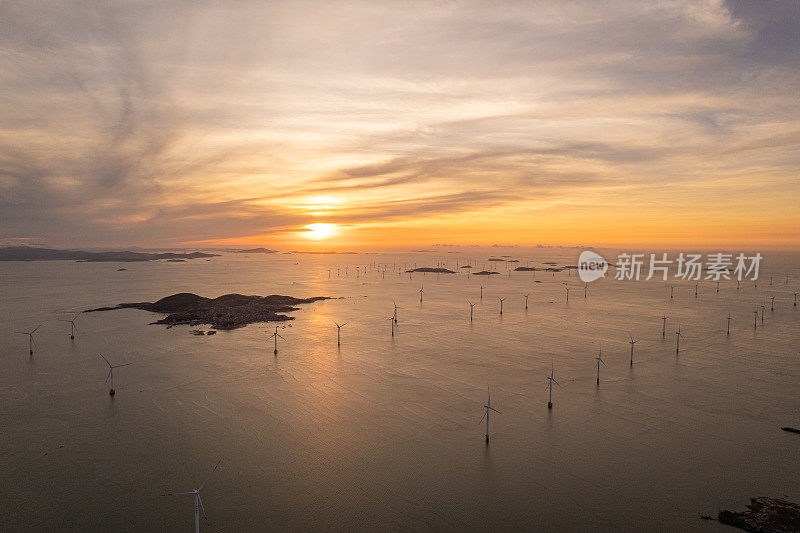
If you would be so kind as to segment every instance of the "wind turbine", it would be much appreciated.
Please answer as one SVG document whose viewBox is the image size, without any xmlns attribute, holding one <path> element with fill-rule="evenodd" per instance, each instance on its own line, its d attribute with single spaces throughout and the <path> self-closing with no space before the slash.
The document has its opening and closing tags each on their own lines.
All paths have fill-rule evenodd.
<svg viewBox="0 0 800 533">
<path fill-rule="evenodd" d="M 473 309 L 475 304 L 468 300 L 468 302 L 470 306 L 470 322 L 472 322 L 473 318 Z"/>
<path fill-rule="evenodd" d="M 221 462 L 221 458 L 214 467 L 212 471 L 198 488 L 192 491 L 177 493 L 169 493 L 165 496 L 182 495 L 193 495 L 194 497 L 195 533 L 199 533 L 200 521 L 200 511 L 201 509 L 204 517 L 208 522 L 208 518 L 203 505 L 200 495 L 201 490 L 203 489 L 205 485 L 214 473 Z"/>
<path fill-rule="evenodd" d="M 774 312 L 774 301 L 775 297 L 773 294 L 771 297 L 770 295 L 771 301 L 771 311 Z"/>
<path fill-rule="evenodd" d="M 666 321 L 668 317 L 665 315 L 661 317 L 662 321 L 662 338 L 665 338 L 666 325 Z"/>
<path fill-rule="evenodd" d="M 566 291 L 566 302 L 570 301 L 569 300 L 569 293 L 570 289 L 569 287 L 565 287 Z"/>
<path fill-rule="evenodd" d="M 698 288 L 699 284 L 697 283 L 696 283 L 694 296 L 695 296 L 696 299 L 698 296 Z"/>
<path fill-rule="evenodd" d="M 423 301 L 423 297 L 424 291 L 422 285 L 419 291 L 420 297 L 420 303 L 424 302 Z"/>
<path fill-rule="evenodd" d="M 670 286 L 670 299 L 673 299 L 674 293 L 674 286 Z"/>
<path fill-rule="evenodd" d="M 555 380 L 554 375 L 554 368 L 551 364 L 551 376 L 547 377 L 548 383 L 549 394 L 548 405 L 548 409 L 552 409 L 552 384 L 554 383 L 559 386 L 561 385 Z"/>
<path fill-rule="evenodd" d="M 797 292 L 794 292 L 793 294 L 794 298 L 794 302 L 793 306 L 796 307 L 797 305 Z"/>
<path fill-rule="evenodd" d="M 395 301 L 393 299 L 394 311 L 393 316 L 395 324 L 397 323 L 397 311 L 399 307 L 397 306 Z"/>
<path fill-rule="evenodd" d="M 278 332 L 278 326 L 275 327 L 275 332 L 267 338 L 274 338 L 274 355 L 278 355 L 277 342 L 277 338 L 280 338 L 285 340 Z"/>
<path fill-rule="evenodd" d="M 600 366 L 601 362 L 605 367 L 606 365 L 604 361 L 603 361 L 601 357 L 602 353 L 602 349 L 600 349 L 599 352 L 598 357 L 596 357 L 597 363 L 597 383 L 599 386 L 600 380 Z"/>
<path fill-rule="evenodd" d="M 79 317 L 81 313 L 79 313 L 75 315 L 73 319 L 62 319 L 61 321 L 70 323 L 71 324 L 71 328 L 70 339 L 74 339 L 75 337 L 75 333 L 77 329 L 75 325 L 75 320 Z"/>
<path fill-rule="evenodd" d="M 757 307 L 754 311 L 754 328 L 757 328 L 758 310 L 758 308 Z"/>
<path fill-rule="evenodd" d="M 730 312 L 727 317 L 727 335 L 730 335 L 730 327 L 731 317 Z"/>
<path fill-rule="evenodd" d="M 498 298 L 500 302 L 500 315 L 504 314 L 503 313 L 503 302 L 505 298 L 502 298 L 498 297 Z"/>
<path fill-rule="evenodd" d="M 528 310 L 528 300 L 529 294 L 525 294 L 524 296 L 525 300 L 525 310 Z"/>
<path fill-rule="evenodd" d="M 391 322 L 391 334 L 393 338 L 394 336 L 395 324 L 394 317 L 389 317 L 389 318 Z"/>
<path fill-rule="evenodd" d="M 340 333 L 341 327 L 342 327 L 346 325 L 346 323 L 340 324 L 334 321 L 334 323 L 337 327 L 337 346 L 340 346 Z"/>
<path fill-rule="evenodd" d="M 680 339 L 682 336 L 680 329 L 680 324 L 676 333 L 676 354 L 680 353 L 679 352 L 679 347 Z"/>
<path fill-rule="evenodd" d="M 483 293 L 483 288 L 484 288 L 481 284 L 480 287 L 480 298 L 482 301 Z"/>
<path fill-rule="evenodd" d="M 630 352 L 630 366 L 634 365 L 633 364 L 634 344 L 639 341 L 634 340 L 631 333 L 629 331 L 631 351 Z"/>
<path fill-rule="evenodd" d="M 39 347 L 36 344 L 33 336 L 36 331 L 42 326 L 40 325 L 39 324 L 36 328 L 29 332 L 15 332 L 19 334 L 24 334 L 29 336 L 29 352 L 31 356 L 33 353 L 33 347 L 35 346 Z"/>
<path fill-rule="evenodd" d="M 487 391 L 488 395 L 487 404 L 484 405 L 484 410 L 485 410 L 484 414 L 479 423 L 483 421 L 484 417 L 486 420 L 486 434 L 485 436 L 487 445 L 489 441 L 489 423 L 490 411 L 493 411 L 499 414 L 503 414 L 497 410 L 491 407 L 491 398 L 489 388 L 487 385 Z"/>
<path fill-rule="evenodd" d="M 587 297 L 588 283 L 585 283 L 584 286 L 584 299 L 588 298 Z"/>
<path fill-rule="evenodd" d="M 105 383 L 109 383 L 108 382 L 110 378 L 110 385 L 111 387 L 109 391 L 109 395 L 113 396 L 115 395 L 114 382 L 113 369 L 126 366 L 133 364 L 132 362 L 119 365 L 113 365 L 109 362 L 107 358 L 100 353 L 100 357 L 106 362 L 109 367 L 109 372 L 106 378 Z"/>
</svg>

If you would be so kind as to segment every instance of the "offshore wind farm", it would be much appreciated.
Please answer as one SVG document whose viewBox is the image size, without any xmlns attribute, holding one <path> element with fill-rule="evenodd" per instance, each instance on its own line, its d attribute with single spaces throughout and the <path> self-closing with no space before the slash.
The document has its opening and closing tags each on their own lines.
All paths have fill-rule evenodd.
<svg viewBox="0 0 800 533">
<path fill-rule="evenodd" d="M 569 269 L 539 278 L 506 262 L 486 263 L 486 256 L 457 254 L 458 261 L 510 275 L 476 277 L 403 272 L 402 263 L 451 265 L 456 257 L 439 253 L 245 256 L 227 253 L 202 262 L 136 264 L 119 273 L 113 263 L 0 262 L 5 287 L 0 364 L 5 382 L 0 394 L 10 422 L 4 435 L 6 483 L 15 487 L 0 504 L 10 528 L 39 527 L 59 519 L 66 529 L 188 529 L 193 525 L 184 500 L 160 498 L 164 492 L 199 482 L 196 476 L 224 457 L 214 482 L 203 489 L 211 530 L 259 529 L 263 523 L 278 529 L 367 528 L 412 529 L 526 528 L 533 520 L 549 529 L 581 528 L 589 522 L 597 529 L 668 528 L 705 531 L 721 526 L 698 518 L 767 492 L 796 496 L 798 438 L 779 427 L 798 425 L 795 394 L 800 368 L 799 314 L 792 301 L 800 264 L 795 256 L 775 254 L 762 268 L 787 284 L 771 286 L 722 281 L 719 290 L 695 290 L 695 281 L 618 281 L 606 278 L 591 283 L 591 298 L 565 300 L 563 282 L 576 281 Z M 154 324 L 162 315 L 135 308 L 81 314 L 81 334 L 70 340 L 60 320 L 96 307 L 156 299 L 177 292 L 332 298 L 300 306 L 280 327 L 292 335 L 274 355 L 275 322 L 258 322 L 208 335 L 190 335 L 194 326 Z M 574 264 L 577 250 L 510 250 L 530 264 Z M 101 353 L 114 353 L 113 363 L 126 363 L 123 390 L 109 397 Z M 775 296 L 775 306 L 766 308 L 763 324 L 749 328 L 750 310 L 764 300 L 765 290 Z M 491 406 L 504 415 L 491 418 L 491 440 L 486 444 L 485 411 L 487 382 L 491 387 Z M 28 338 L 13 333 L 40 323 L 35 354 L 28 354 Z M 498 310 L 499 297 L 522 301 L 527 293 L 529 303 Z M 664 330 L 681 331 L 679 353 Z M 338 324 L 347 323 L 347 342 L 337 343 Z M 464 312 L 465 300 L 472 303 L 474 319 Z M 602 381 L 596 356 L 602 348 Z M 394 306 L 405 310 L 395 324 Z M 390 314 L 393 337 L 384 323 Z"/>
</svg>

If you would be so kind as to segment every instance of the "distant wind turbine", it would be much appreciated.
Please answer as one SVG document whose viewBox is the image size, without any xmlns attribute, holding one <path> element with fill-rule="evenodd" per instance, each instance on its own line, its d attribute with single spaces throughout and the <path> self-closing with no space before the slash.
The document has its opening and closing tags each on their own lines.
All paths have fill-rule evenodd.
<svg viewBox="0 0 800 533">
<path fill-rule="evenodd" d="M 525 310 L 528 310 L 528 302 L 529 294 L 525 294 L 524 296 L 525 300 Z"/>
<path fill-rule="evenodd" d="M 503 313 L 503 303 L 505 298 L 502 298 L 498 297 L 498 298 L 500 302 L 500 315 L 504 314 Z"/>
<path fill-rule="evenodd" d="M 570 289 L 569 287 L 565 287 L 566 291 L 566 302 L 570 301 L 569 300 L 569 293 Z"/>
<path fill-rule="evenodd" d="M 600 382 L 600 366 L 601 362 L 604 366 L 606 366 L 604 361 L 603 361 L 601 357 L 602 355 L 602 349 L 600 349 L 599 352 L 598 357 L 596 357 L 597 363 L 597 384 L 601 383 Z"/>
<path fill-rule="evenodd" d="M 634 365 L 633 364 L 634 346 L 634 344 L 639 341 L 634 340 L 631 333 L 629 331 L 630 341 L 630 348 L 631 346 L 630 355 L 630 366 Z"/>
<path fill-rule="evenodd" d="M 393 300 L 394 309 L 393 316 L 395 324 L 397 323 L 397 311 L 399 308 Z"/>
<path fill-rule="evenodd" d="M 394 317 L 389 317 L 389 318 L 391 322 L 391 336 L 394 337 L 395 331 L 395 324 Z"/>
<path fill-rule="evenodd" d="M 194 497 L 195 533 L 199 533 L 200 523 L 200 512 L 202 509 L 203 517 L 208 521 L 207 515 L 203 505 L 200 493 L 205 485 L 215 472 L 221 461 L 221 458 L 214 467 L 212 471 L 198 488 L 192 491 L 177 493 L 169 493 L 164 496 L 183 495 L 193 495 Z"/>
<path fill-rule="evenodd" d="M 676 332 L 676 354 L 680 353 L 679 352 L 679 346 L 680 340 L 682 336 L 680 326 L 679 324 L 678 330 Z"/>
<path fill-rule="evenodd" d="M 424 302 L 423 301 L 423 297 L 424 291 L 422 285 L 419 291 L 420 297 L 420 303 Z"/>
<path fill-rule="evenodd" d="M 75 337 L 75 332 L 77 331 L 77 327 L 75 325 L 75 321 L 81 314 L 80 312 L 73 317 L 73 319 L 63 319 L 60 321 L 66 322 L 71 324 L 71 328 L 70 339 L 74 339 Z"/>
<path fill-rule="evenodd" d="M 472 322 L 473 318 L 473 309 L 475 304 L 468 300 L 468 302 L 470 306 L 470 322 Z"/>
<path fill-rule="evenodd" d="M 552 409 L 552 387 L 553 383 L 559 386 L 561 385 L 555 380 L 554 375 L 554 368 L 551 364 L 551 376 L 547 377 L 548 383 L 549 396 L 548 403 L 548 409 Z"/>
<path fill-rule="evenodd" d="M 104 355 L 100 354 L 100 356 L 107 364 L 109 368 L 109 371 L 106 378 L 105 383 L 108 383 L 110 379 L 110 386 L 109 395 L 113 396 L 115 395 L 114 380 L 113 369 L 126 366 L 133 364 L 132 362 L 119 365 L 112 365 Z"/>
<path fill-rule="evenodd" d="M 662 338 L 665 338 L 666 325 L 666 321 L 668 317 L 665 315 L 661 317 L 662 321 Z"/>
<path fill-rule="evenodd" d="M 726 334 L 729 335 L 730 335 L 730 327 L 731 317 L 730 312 L 727 317 L 727 330 Z"/>
<path fill-rule="evenodd" d="M 34 352 L 33 350 L 34 346 L 38 346 L 35 342 L 33 335 L 41 326 L 42 325 L 39 325 L 31 331 L 29 332 L 15 332 L 19 334 L 24 334 L 29 336 L 29 352 L 31 356 Z"/>
<path fill-rule="evenodd" d="M 278 332 L 278 326 L 275 327 L 275 332 L 267 338 L 274 338 L 274 355 L 277 355 L 278 353 L 277 343 L 277 339 L 280 338 L 285 340 Z"/>
<path fill-rule="evenodd" d="M 334 321 L 335 326 L 336 324 L 337 330 L 337 346 L 340 346 L 340 333 L 341 327 L 345 326 L 346 324 L 347 323 L 339 324 Z"/>
<path fill-rule="evenodd" d="M 493 411 L 499 414 L 503 414 L 491 406 L 491 398 L 489 388 L 487 385 L 487 392 L 488 396 L 487 400 L 487 404 L 484 405 L 484 414 L 479 423 L 483 421 L 484 417 L 486 420 L 486 434 L 485 436 L 487 445 L 489 441 L 489 423 L 490 411 Z"/>
</svg>

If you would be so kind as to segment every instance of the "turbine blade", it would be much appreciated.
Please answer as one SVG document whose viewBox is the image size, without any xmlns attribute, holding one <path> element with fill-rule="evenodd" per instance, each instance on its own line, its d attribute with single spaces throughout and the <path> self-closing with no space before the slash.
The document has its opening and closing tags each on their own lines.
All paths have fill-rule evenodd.
<svg viewBox="0 0 800 533">
<path fill-rule="evenodd" d="M 128 362 L 130 363 L 127 363 L 119 365 L 114 365 L 113 368 L 115 368 L 127 366 L 133 364 L 133 362 Z"/>
<path fill-rule="evenodd" d="M 106 383 L 107 384 L 112 372 L 111 368 L 108 373 L 104 383 Z"/>
<path fill-rule="evenodd" d="M 488 406 L 487 407 L 487 408 L 499 414 L 503 414 L 501 412 L 492 407 Z"/>
<path fill-rule="evenodd" d="M 41 326 L 42 325 L 38 325 L 31 333 L 32 334 L 36 332 Z"/>
<path fill-rule="evenodd" d="M 110 362 L 101 354 L 99 354 L 100 356 L 108 365 L 110 367 L 112 366 Z"/>
<path fill-rule="evenodd" d="M 204 486 L 215 472 L 221 462 L 221 459 L 220 459 L 211 472 L 203 482 L 197 490 L 198 493 Z"/>
<path fill-rule="evenodd" d="M 202 512 L 203 516 L 206 521 L 208 521 L 208 519 L 207 514 L 204 508 L 199 492 L 195 495 L 198 500 L 199 506 Z"/>
<path fill-rule="evenodd" d="M 484 409 L 484 413 L 479 422 L 479 424 L 481 424 L 485 418 L 486 416 L 486 412 Z"/>
</svg>

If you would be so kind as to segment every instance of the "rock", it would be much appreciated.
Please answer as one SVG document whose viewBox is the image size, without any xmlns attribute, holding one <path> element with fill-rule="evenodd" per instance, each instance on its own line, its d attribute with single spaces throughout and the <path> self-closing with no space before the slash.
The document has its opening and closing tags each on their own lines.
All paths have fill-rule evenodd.
<svg viewBox="0 0 800 533">
<path fill-rule="evenodd" d="M 421 267 L 405 271 L 408 272 L 422 272 L 443 273 L 455 273 L 455 272 L 445 268 L 422 267 Z"/>
<path fill-rule="evenodd" d="M 498 272 L 490 271 L 482 270 L 484 271 L 481 271 L 473 273 L 473 275 L 496 275 L 500 274 Z"/>
<path fill-rule="evenodd" d="M 120 268 L 116 270 L 119 272 L 123 271 L 127 271 L 127 269 L 125 268 Z"/>
<path fill-rule="evenodd" d="M 209 324 L 216 329 L 234 329 L 251 323 L 292 320 L 294 318 L 281 313 L 298 310 L 295 305 L 330 299 L 326 297 L 317 297 L 301 299 L 281 295 L 257 296 L 230 294 L 211 299 L 191 293 L 178 293 L 153 302 L 122 303 L 113 308 L 105 307 L 88 310 L 87 312 L 132 308 L 153 312 L 167 314 L 165 318 L 157 321 L 152 324 L 165 324 L 168 328 L 177 325 L 199 326 L 205 324 Z"/>
<path fill-rule="evenodd" d="M 739 512 L 724 510 L 719 512 L 718 519 L 720 523 L 737 527 L 746 531 L 758 533 L 773 533 L 800 532 L 800 505 L 788 501 L 764 497 L 752 498 L 747 511 Z"/>
</svg>

